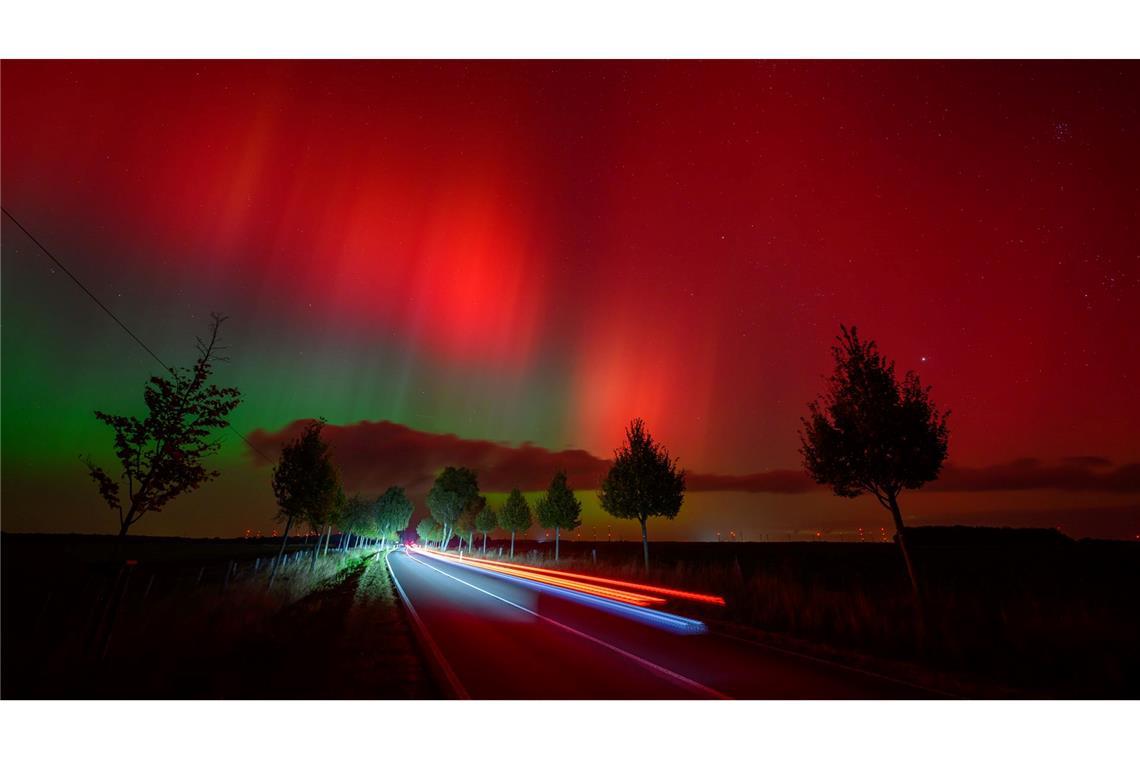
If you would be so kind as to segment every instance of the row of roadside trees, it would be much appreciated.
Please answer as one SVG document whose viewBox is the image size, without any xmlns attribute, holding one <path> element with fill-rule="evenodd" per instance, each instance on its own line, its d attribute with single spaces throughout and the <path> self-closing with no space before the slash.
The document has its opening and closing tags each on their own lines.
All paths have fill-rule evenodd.
<svg viewBox="0 0 1140 760">
<path fill-rule="evenodd" d="M 324 420 L 316 420 L 309 423 L 298 437 L 283 446 L 280 459 L 273 472 L 272 487 L 279 507 L 278 518 L 286 523 L 281 546 L 270 580 L 272 584 L 287 544 L 290 532 L 295 524 L 307 524 L 319 537 L 312 553 L 311 568 L 315 565 L 318 554 L 327 554 L 334 525 L 340 530 L 340 548 L 362 547 L 366 542 L 384 545 L 408 527 L 413 511 L 413 505 L 401 487 L 392 486 L 376 499 L 369 499 L 358 494 L 346 498 L 339 471 L 333 461 L 329 443 L 322 438 Z"/>
<path fill-rule="evenodd" d="M 475 531 L 482 532 L 485 551 L 487 533 L 499 528 L 511 533 L 511 557 L 513 557 L 516 533 L 529 529 L 535 518 L 543 528 L 555 531 L 555 560 L 560 559 L 560 533 L 580 527 L 582 504 L 570 487 L 566 472 L 557 471 L 545 493 L 538 498 L 533 511 L 518 487 L 513 490 L 500 510 L 496 513 L 479 493 L 477 475 L 466 467 L 447 467 L 437 477 L 427 498 L 430 515 L 417 525 L 417 533 L 422 541 L 448 547 L 454 536 L 473 547 Z M 649 565 L 647 520 L 651 517 L 674 518 L 680 512 L 685 488 L 685 473 L 662 445 L 653 439 L 642 420 L 636 419 L 627 427 L 625 444 L 615 452 L 614 461 L 599 491 L 599 503 L 607 513 L 622 519 L 637 519 L 641 526 L 644 562 Z"/>
<path fill-rule="evenodd" d="M 880 354 L 874 341 L 861 340 L 855 328 L 843 327 L 833 350 L 835 369 L 823 394 L 810 404 L 800 434 L 804 468 L 816 482 L 849 499 L 870 493 L 890 513 L 912 585 L 918 594 L 918 581 L 908 550 L 899 498 L 903 490 L 916 489 L 938 477 L 948 451 L 948 412 L 938 409 L 913 371 L 898 379 L 894 364 Z M 160 511 L 171 501 L 220 475 L 203 463 L 220 445 L 210 434 L 228 425 L 228 416 L 242 401 L 239 390 L 211 383 L 214 365 L 221 360 L 219 334 L 225 317 L 214 314 L 208 338 L 198 340 L 199 360 L 189 369 L 167 368 L 168 374 L 152 376 L 145 389 L 146 417 L 95 412 L 114 432 L 114 452 L 122 467 L 118 477 L 86 458 L 88 470 L 106 504 L 118 514 L 120 537 L 147 513 Z M 358 496 L 347 500 L 327 443 L 320 438 L 324 420 L 310 423 L 299 437 L 284 447 L 272 481 L 281 519 L 286 521 L 281 553 L 295 524 L 307 524 L 323 537 L 326 553 L 334 524 L 341 528 L 343 541 L 385 541 L 407 527 L 413 507 L 402 490 L 394 486 L 373 502 Z M 641 526 L 645 565 L 649 565 L 647 521 L 651 516 L 672 519 L 679 513 L 685 490 L 685 474 L 638 418 L 631 422 L 598 493 L 602 510 L 619 519 L 637 519 Z M 475 472 L 449 466 L 438 476 L 427 498 L 432 517 L 417 526 L 421 539 L 447 546 L 454 535 L 472 544 L 475 530 L 484 535 L 498 527 L 511 532 L 513 550 L 515 533 L 529 528 L 533 517 L 524 496 L 516 488 L 497 515 L 479 493 Z M 534 507 L 540 525 L 555 531 L 557 559 L 560 533 L 580 525 L 581 505 L 569 487 L 565 472 L 559 472 Z"/>
<path fill-rule="evenodd" d="M 124 469 L 118 480 L 88 459 L 89 472 L 109 507 L 118 511 L 121 537 L 146 513 L 159 511 L 167 502 L 219 476 L 201 463 L 220 446 L 208 435 L 228 424 L 227 417 L 242 400 L 237 388 L 218 387 L 210 382 L 215 362 L 220 361 L 218 336 L 225 317 L 213 315 L 209 339 L 198 341 L 199 359 L 191 370 L 169 369 L 170 376 L 153 376 L 144 395 L 149 413 L 144 419 L 96 412 L 96 416 L 115 431 L 115 452 Z M 334 526 L 341 530 L 341 546 L 366 540 L 383 543 L 407 527 L 414 508 L 402 489 L 394 486 L 373 501 L 358 495 L 347 499 L 328 443 L 322 437 L 324 419 L 310 422 L 297 438 L 286 444 L 273 471 L 272 486 L 285 527 L 275 573 L 294 527 L 306 525 L 320 536 L 310 562 L 313 567 L 320 552 L 327 554 Z M 559 556 L 561 532 L 581 525 L 581 504 L 569 486 L 565 472 L 558 472 L 532 511 L 521 492 L 515 488 L 499 513 L 493 511 L 479 491 L 476 473 L 465 467 L 447 467 L 439 474 L 426 500 L 433 520 L 421 522 L 421 537 L 446 547 L 455 536 L 473 546 L 476 530 L 484 535 L 500 527 L 512 534 L 512 556 L 515 533 L 529 529 L 535 517 L 544 528 L 555 530 L 555 557 Z M 615 460 L 599 492 L 602 509 L 617 518 L 639 519 L 648 566 L 647 519 L 652 516 L 675 517 L 683 501 L 684 473 L 652 438 L 639 418 L 630 424 L 625 445 L 615 453 Z"/>
<path fill-rule="evenodd" d="M 437 478 L 427 498 L 430 515 L 419 522 L 416 531 L 421 541 L 447 548 L 453 538 L 458 537 L 461 549 L 465 539 L 468 547 L 474 547 L 474 532 L 482 533 L 484 552 L 488 533 L 500 528 L 511 534 L 510 556 L 513 558 L 516 534 L 530 529 L 536 517 L 541 527 L 555 530 L 555 560 L 559 558 L 561 531 L 574 529 L 581 524 L 581 503 L 569 487 L 566 473 L 560 471 L 554 477 L 549 488 L 537 501 L 533 510 L 519 488 L 513 489 L 502 507 L 496 512 L 479 493 L 475 473 L 466 468 L 447 467 Z"/>
<path fill-rule="evenodd" d="M 446 549 L 454 536 L 459 538 L 461 548 L 465 538 L 468 547 L 474 547 L 474 532 L 482 532 L 485 551 L 487 533 L 499 528 L 511 533 L 511 554 L 513 558 L 516 533 L 530 529 L 536 517 L 540 526 L 555 531 L 555 559 L 559 559 L 561 531 L 574 529 L 581 524 L 581 503 L 569 486 L 566 473 L 561 471 L 555 474 L 548 489 L 536 502 L 533 513 L 529 504 L 519 489 L 513 489 L 503 507 L 497 512 L 487 504 L 486 498 L 479 494 L 476 474 L 468 468 L 447 467 L 440 473 L 427 497 L 427 502 L 431 515 L 416 527 L 421 540 L 436 543 Z"/>
<path fill-rule="evenodd" d="M 947 413 L 938 409 L 915 373 L 909 371 L 900 383 L 893 364 L 879 353 L 874 342 L 860 340 L 857 331 L 843 327 L 833 353 L 836 366 L 825 393 L 810 405 L 800 433 L 805 471 L 819 484 L 831 486 L 836 494 L 850 498 L 871 493 L 893 517 L 897 540 L 914 590 L 918 595 L 918 580 L 908 549 L 898 497 L 903 490 L 918 488 L 937 477 L 947 454 Z M 485 551 L 487 534 L 499 527 L 511 533 L 511 557 L 517 532 L 529 529 L 534 521 L 555 532 L 555 560 L 559 560 L 561 532 L 580 526 L 582 506 L 569 485 L 566 472 L 558 472 L 532 509 L 517 487 L 497 514 L 480 493 L 476 473 L 466 467 L 446 467 L 437 477 L 426 499 L 431 516 L 421 521 L 416 530 L 422 540 L 447 548 L 454 537 L 474 547 L 474 532 L 482 532 Z M 390 489 L 379 501 L 375 516 L 355 502 L 348 509 L 334 469 L 327 461 L 327 445 L 319 441 L 320 423 L 312 423 L 291 449 L 287 446 L 273 481 L 283 515 L 288 517 L 286 536 L 295 516 L 301 515 L 319 531 L 325 530 L 326 551 L 334 514 L 352 515 L 341 520 L 361 535 L 384 534 L 407 526 L 412 507 L 400 489 Z M 641 528 L 645 567 L 649 566 L 647 519 L 653 517 L 676 518 L 683 503 L 686 474 L 658 441 L 654 440 L 641 419 L 633 419 L 597 494 L 603 511 L 620 519 L 637 519 Z M 308 477 L 292 482 L 293 469 L 308 471 Z M 280 487 L 279 475 L 289 486 Z"/>
</svg>

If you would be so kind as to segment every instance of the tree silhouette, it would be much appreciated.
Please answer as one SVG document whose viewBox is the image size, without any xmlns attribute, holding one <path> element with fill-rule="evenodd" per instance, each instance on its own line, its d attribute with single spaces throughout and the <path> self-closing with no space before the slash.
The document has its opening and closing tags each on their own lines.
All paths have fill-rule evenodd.
<svg viewBox="0 0 1140 760">
<path fill-rule="evenodd" d="M 929 397 L 930 387 L 923 387 L 914 371 L 908 371 L 901 383 L 896 379 L 894 363 L 881 356 L 874 341 L 861 341 L 854 326 L 849 330 L 843 325 L 832 352 L 836 366 L 823 395 L 809 404 L 808 418 L 801 418 L 800 450 L 805 468 L 817 483 L 830 485 L 836 494 L 850 499 L 869 492 L 893 517 L 898 542 L 915 595 L 920 590 L 908 547 L 898 497 L 902 489 L 916 489 L 937 478 L 947 454 L 949 412 L 941 413 Z"/>
<path fill-rule="evenodd" d="M 487 534 L 491 531 L 498 527 L 498 517 L 496 513 L 490 506 L 485 504 L 484 507 L 477 516 L 475 525 L 476 529 L 483 533 L 483 545 L 482 549 L 484 554 L 486 553 Z"/>
<path fill-rule="evenodd" d="M 381 534 L 382 543 L 381 547 L 385 548 L 388 537 L 397 534 L 407 528 L 413 513 L 414 507 L 401 486 L 391 486 L 377 499 L 379 529 Z"/>
<path fill-rule="evenodd" d="M 218 344 L 220 328 L 226 318 L 213 313 L 209 340 L 197 339 L 199 357 L 192 368 L 170 369 L 170 376 L 152 376 L 144 389 L 145 418 L 94 411 L 95 416 L 114 430 L 114 450 L 123 471 L 116 480 L 88 457 L 83 460 L 105 503 L 119 514 L 120 538 L 147 513 L 160 511 L 173 499 L 219 476 L 219 471 L 205 468 L 203 460 L 220 449 L 220 441 L 208 438 L 212 432 L 225 426 L 227 415 L 240 404 L 241 393 L 234 387 L 220 387 L 209 382 L 216 362 L 227 361 L 218 353 L 226 348 Z M 120 485 L 126 484 L 125 499 Z"/>
<path fill-rule="evenodd" d="M 572 530 L 580 525 L 581 504 L 567 484 L 567 477 L 564 471 L 559 471 L 554 477 L 546 493 L 535 506 L 539 522 L 545 528 L 554 528 L 556 539 L 556 550 L 555 561 L 559 559 L 560 529 Z"/>
<path fill-rule="evenodd" d="M 473 535 L 477 528 L 478 517 L 486 508 L 486 500 L 484 496 L 480 495 L 475 499 L 469 502 L 460 514 L 455 523 L 455 533 L 461 537 L 461 547 L 463 538 L 465 535 L 469 551 L 473 549 Z"/>
<path fill-rule="evenodd" d="M 433 517 L 429 516 L 421 519 L 416 527 L 416 531 L 419 538 L 426 544 L 435 541 L 441 540 L 443 531 L 442 527 Z"/>
<path fill-rule="evenodd" d="M 455 523 L 470 504 L 479 498 L 478 485 L 475 473 L 466 468 L 446 467 L 437 477 L 427 496 L 427 505 L 433 517 L 442 527 L 441 549 L 446 549 L 454 529 Z"/>
<path fill-rule="evenodd" d="M 626 441 L 621 448 L 615 451 L 614 462 L 603 482 L 599 494 L 599 499 L 602 509 L 613 516 L 624 519 L 637 519 L 641 526 L 645 569 L 649 567 L 647 532 L 647 518 L 652 517 L 675 518 L 682 505 L 685 488 L 685 471 L 677 469 L 675 460 L 671 459 L 667 450 L 652 438 L 641 418 L 632 420 L 626 431 Z"/>
<path fill-rule="evenodd" d="M 321 437 L 325 421 L 321 419 L 309 422 L 297 438 L 283 446 L 279 463 L 273 468 L 272 487 L 279 506 L 278 519 L 287 519 L 281 548 L 270 579 L 271 586 L 277 572 L 291 528 L 297 520 L 307 521 L 313 526 L 321 526 L 331 517 L 341 491 L 339 474 L 332 461 L 329 446 Z"/>
<path fill-rule="evenodd" d="M 367 499 L 359 494 L 355 494 L 348 498 L 340 514 L 338 524 L 340 528 L 346 535 L 346 547 L 350 545 L 354 536 L 366 536 L 369 531 L 369 516 L 372 506 Z"/>
<path fill-rule="evenodd" d="M 510 555 L 513 559 L 516 531 L 527 531 L 532 526 L 532 516 L 528 503 L 517 487 L 511 491 L 506 502 L 500 511 L 498 516 L 500 527 L 511 532 L 511 546 Z"/>
</svg>

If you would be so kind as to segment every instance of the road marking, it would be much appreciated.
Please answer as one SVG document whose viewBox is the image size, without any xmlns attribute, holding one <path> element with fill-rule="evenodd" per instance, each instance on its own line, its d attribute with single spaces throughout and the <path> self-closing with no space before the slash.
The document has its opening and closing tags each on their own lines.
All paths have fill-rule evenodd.
<svg viewBox="0 0 1140 760">
<path fill-rule="evenodd" d="M 693 690 L 718 699 L 731 699 L 729 696 L 666 668 L 577 629 L 547 617 L 505 598 L 446 572 L 405 552 L 407 558 L 456 581 L 544 621 L 624 656 L 659 674 L 675 680 Z"/>
<path fill-rule="evenodd" d="M 385 554 L 385 561 L 392 579 L 420 634 L 452 690 L 459 699 L 471 699 L 470 695 L 461 683 L 411 602 L 399 581 L 390 562 L 389 554 Z"/>
</svg>

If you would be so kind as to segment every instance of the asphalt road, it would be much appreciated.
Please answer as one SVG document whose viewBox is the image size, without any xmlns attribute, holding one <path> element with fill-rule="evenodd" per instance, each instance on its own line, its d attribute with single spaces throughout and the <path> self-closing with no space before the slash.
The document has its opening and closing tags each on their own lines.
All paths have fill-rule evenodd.
<svg viewBox="0 0 1140 760">
<path fill-rule="evenodd" d="M 841 699 L 891 699 L 931 697 L 929 692 L 872 674 L 711 632 L 685 635 L 620 615 L 514 579 L 420 554 L 401 551 L 389 554 L 392 573 L 430 650 L 434 653 L 440 675 L 455 696 L 482 699 L 683 699 L 706 698 Z"/>
</svg>

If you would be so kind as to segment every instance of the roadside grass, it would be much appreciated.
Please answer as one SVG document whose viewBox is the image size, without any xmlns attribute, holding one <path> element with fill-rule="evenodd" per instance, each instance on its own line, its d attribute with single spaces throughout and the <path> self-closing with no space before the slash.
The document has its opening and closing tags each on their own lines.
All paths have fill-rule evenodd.
<svg viewBox="0 0 1140 760">
<path fill-rule="evenodd" d="M 217 680 L 211 674 L 239 642 L 259 637 L 284 610 L 339 584 L 354 573 L 361 574 L 370 551 L 331 552 L 310 569 L 312 548 L 296 547 L 269 588 L 270 560 L 278 547 L 245 545 L 246 552 L 234 552 L 227 542 L 136 542 L 132 553 L 153 559 L 126 566 L 107 559 L 106 542 L 56 542 L 52 552 L 42 552 L 42 542 L 14 540 L 5 534 L 3 562 L 3 687 L 5 696 L 208 696 Z M 295 669 L 306 657 L 299 651 L 294 662 L 287 658 L 280 666 Z"/>
<path fill-rule="evenodd" d="M 438 698 L 442 696 L 426 667 L 412 630 L 397 598 L 385 558 L 392 548 L 375 554 L 359 578 L 336 661 L 339 670 L 337 698 Z"/>
<path fill-rule="evenodd" d="M 515 562 L 723 595 L 726 607 L 670 602 L 670 608 L 761 640 L 911 678 L 972 696 L 1133 697 L 1140 695 L 1140 609 L 1133 597 L 1140 580 L 1140 547 L 1127 543 L 1072 541 L 1034 545 L 926 545 L 914 550 L 925 590 L 920 611 L 916 608 L 898 552 L 892 544 L 766 543 L 651 544 L 651 570 L 644 571 L 638 543 L 564 542 L 561 562 L 553 563 L 550 544 L 517 543 Z M 486 554 L 498 559 L 499 541 Z"/>
</svg>

